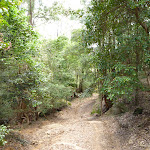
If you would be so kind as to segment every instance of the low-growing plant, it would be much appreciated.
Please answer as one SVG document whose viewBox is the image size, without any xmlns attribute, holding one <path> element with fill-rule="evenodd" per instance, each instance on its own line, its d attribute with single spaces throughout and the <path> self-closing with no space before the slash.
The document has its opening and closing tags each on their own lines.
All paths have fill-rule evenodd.
<svg viewBox="0 0 150 150">
<path fill-rule="evenodd" d="M 101 114 L 100 104 L 95 104 L 92 110 L 91 115 L 97 114 Z"/>
<path fill-rule="evenodd" d="M 0 146 L 2 146 L 6 144 L 7 142 L 5 138 L 7 134 L 10 134 L 8 133 L 12 130 L 8 129 L 8 127 L 4 125 L 1 125 L 0 128 Z"/>
</svg>

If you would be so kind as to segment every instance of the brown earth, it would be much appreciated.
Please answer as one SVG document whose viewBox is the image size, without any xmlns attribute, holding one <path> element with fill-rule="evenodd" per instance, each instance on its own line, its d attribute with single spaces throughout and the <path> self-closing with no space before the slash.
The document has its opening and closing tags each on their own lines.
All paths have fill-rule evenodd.
<svg viewBox="0 0 150 150">
<path fill-rule="evenodd" d="M 129 113 L 127 113 L 121 116 L 106 116 L 100 117 L 92 116 L 91 112 L 95 103 L 98 98 L 98 94 L 94 94 L 92 97 L 88 98 L 80 99 L 76 99 L 72 102 L 70 106 L 52 116 L 50 116 L 45 120 L 41 118 L 36 122 L 28 126 L 23 128 L 19 131 L 16 131 L 12 137 L 13 137 L 9 142 L 2 150 L 134 150 L 150 150 L 149 139 L 146 139 L 139 141 L 141 145 L 137 145 L 135 139 L 137 133 L 131 134 L 129 132 L 133 132 L 129 122 L 133 119 Z M 149 138 L 149 126 L 146 126 L 147 130 L 146 129 L 147 134 L 144 138 Z M 142 145 L 143 140 L 147 144 Z M 19 141 L 18 143 L 15 141 Z"/>
</svg>

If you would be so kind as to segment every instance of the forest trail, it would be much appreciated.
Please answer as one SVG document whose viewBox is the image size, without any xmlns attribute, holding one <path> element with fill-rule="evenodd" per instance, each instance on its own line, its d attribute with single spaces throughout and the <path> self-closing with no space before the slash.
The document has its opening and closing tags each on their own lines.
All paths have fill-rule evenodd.
<svg viewBox="0 0 150 150">
<path fill-rule="evenodd" d="M 51 118 L 49 117 L 47 121 L 42 121 L 40 120 L 34 124 L 25 129 L 23 129 L 20 131 L 22 135 L 24 135 L 25 138 L 30 140 L 32 142 L 26 147 L 25 145 L 24 149 L 33 150 L 121 150 L 120 146 L 119 145 L 119 141 L 115 137 L 112 132 L 109 131 L 110 127 L 107 126 L 107 121 L 102 118 L 91 116 L 90 114 L 97 98 L 99 97 L 96 94 L 91 97 L 82 99 L 75 99 L 70 106 L 59 112 L 54 115 L 56 116 Z"/>
</svg>

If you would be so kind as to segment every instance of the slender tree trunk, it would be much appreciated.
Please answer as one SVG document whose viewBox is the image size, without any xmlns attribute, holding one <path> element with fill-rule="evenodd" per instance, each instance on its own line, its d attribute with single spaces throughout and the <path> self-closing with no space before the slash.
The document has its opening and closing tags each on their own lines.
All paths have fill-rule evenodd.
<svg viewBox="0 0 150 150">
<path fill-rule="evenodd" d="M 79 93 L 82 93 L 83 91 L 83 77 L 80 81 L 79 86 Z"/>
<path fill-rule="evenodd" d="M 100 103 L 101 117 L 103 114 L 103 94 L 100 92 L 101 88 L 102 84 L 103 85 L 102 81 L 98 81 L 98 91 Z M 99 70 L 97 68 L 97 78 L 98 78 L 100 74 L 99 75 Z"/>
<path fill-rule="evenodd" d="M 139 71 L 140 57 L 140 47 L 139 49 L 140 45 L 137 43 L 139 42 L 136 42 L 135 52 L 136 56 L 136 63 L 135 61 L 136 65 L 136 80 L 138 80 L 139 76 L 138 78 Z M 139 92 L 139 88 L 137 85 L 135 93 L 135 104 L 138 105 L 139 101 L 138 103 Z M 137 33 L 136 33 L 138 37 L 138 26 L 137 28 Z"/>
<path fill-rule="evenodd" d="M 32 21 L 33 17 L 32 10 L 32 0 L 30 0 L 29 5 L 29 13 L 30 19 L 29 17 L 29 22 L 33 27 L 33 22 Z"/>
</svg>

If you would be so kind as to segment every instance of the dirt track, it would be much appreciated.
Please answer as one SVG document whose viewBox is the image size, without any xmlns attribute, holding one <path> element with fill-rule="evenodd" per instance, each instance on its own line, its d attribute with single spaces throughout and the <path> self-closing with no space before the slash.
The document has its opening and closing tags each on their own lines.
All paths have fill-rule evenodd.
<svg viewBox="0 0 150 150">
<path fill-rule="evenodd" d="M 58 113 L 57 113 L 55 117 L 49 118 L 45 121 L 40 121 L 36 123 L 37 124 L 31 126 L 27 129 L 23 129 L 21 132 L 25 137 L 26 138 L 30 140 L 31 142 L 28 147 L 24 147 L 24 149 L 31 150 L 121 150 L 119 143 L 114 136 L 112 132 L 110 132 L 106 122 L 101 119 L 97 117 L 91 116 L 90 113 L 95 102 L 95 101 L 98 97 L 98 95 L 93 95 L 92 97 L 83 99 L 77 99 L 72 102 L 72 105 L 62 111 Z"/>
</svg>

